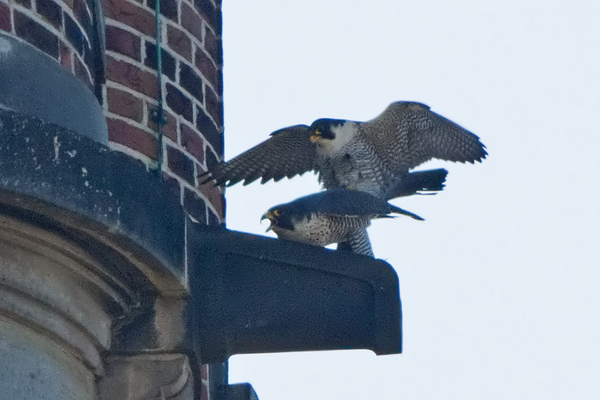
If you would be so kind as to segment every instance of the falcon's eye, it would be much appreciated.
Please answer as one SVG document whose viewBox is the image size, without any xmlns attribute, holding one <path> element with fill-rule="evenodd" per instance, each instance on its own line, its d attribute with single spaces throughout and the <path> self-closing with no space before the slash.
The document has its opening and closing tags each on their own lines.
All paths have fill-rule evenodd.
<svg viewBox="0 0 600 400">
<path fill-rule="evenodd" d="M 279 210 L 273 210 L 272 213 L 272 215 L 276 216 L 274 217 L 279 217 L 281 213 L 280 212 Z"/>
<path fill-rule="evenodd" d="M 323 133 L 323 132 L 322 128 L 316 128 L 314 132 L 314 133 L 318 135 L 322 135 Z"/>
</svg>

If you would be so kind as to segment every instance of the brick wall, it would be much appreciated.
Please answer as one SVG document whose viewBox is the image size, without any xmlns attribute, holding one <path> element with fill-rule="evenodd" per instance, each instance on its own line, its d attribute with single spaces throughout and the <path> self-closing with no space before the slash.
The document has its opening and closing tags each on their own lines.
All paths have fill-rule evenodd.
<svg viewBox="0 0 600 400">
<path fill-rule="evenodd" d="M 163 80 L 162 95 L 167 123 L 161 128 L 164 136 L 163 151 L 163 179 L 180 195 L 183 206 L 190 215 L 201 222 L 218 223 L 223 219 L 223 203 L 221 190 L 207 186 L 198 187 L 197 175 L 219 160 L 222 154 L 222 92 L 221 75 L 222 55 L 220 39 L 221 27 L 220 1 L 202 0 L 161 0 L 162 24 L 161 28 Z M 158 143 L 153 113 L 156 109 L 158 96 L 157 81 L 156 29 L 154 16 L 155 0 L 102 0 L 106 18 L 106 81 L 104 99 L 110 140 L 114 149 L 126 152 L 154 168 L 157 160 Z"/>
<path fill-rule="evenodd" d="M 222 64 L 220 0 L 161 0 L 162 86 L 160 92 L 157 86 L 156 26 L 154 10 L 156 0 L 0 0 L 0 30 L 25 41 L 42 51 L 80 79 L 96 95 L 104 110 L 109 131 L 110 148 L 123 152 L 145 163 L 149 169 L 157 169 L 158 149 L 157 125 L 153 121 L 152 114 L 158 103 L 157 98 L 162 95 L 167 123 L 162 127 L 163 139 L 163 153 L 162 176 L 165 182 L 179 197 L 187 213 L 202 223 L 217 224 L 224 220 L 224 201 L 221 189 L 209 185 L 199 186 L 197 175 L 220 160 L 223 150 Z M 208 368 L 204 365 L 201 370 L 202 390 L 201 399 L 207 399 Z M 97 22 L 100 11 L 106 16 L 104 30 Z M 102 1 L 101 8 L 97 7 L 94 1 Z"/>
<path fill-rule="evenodd" d="M 94 14 L 86 0 L 67 0 L 63 1 L 45 0 L 0 0 L 0 30 L 22 39 L 46 53 L 74 74 L 93 91 L 97 76 L 97 71 L 102 67 L 94 53 L 94 40 L 98 37 L 94 23 Z"/>
<path fill-rule="evenodd" d="M 158 105 L 155 5 L 155 0 L 0 0 L 0 30 L 22 39 L 46 53 L 75 75 L 96 94 L 104 108 L 109 130 L 110 146 L 146 163 L 149 169 L 157 169 L 158 149 L 157 126 L 152 116 Z M 223 149 L 222 124 L 222 65 L 220 0 L 161 0 L 162 84 L 161 91 L 167 123 L 162 127 L 163 139 L 163 178 L 179 197 L 187 213 L 199 221 L 214 224 L 221 222 L 224 216 L 224 204 L 221 190 L 207 185 L 199 187 L 196 176 L 221 159 Z M 104 31 L 98 26 L 94 1 L 101 1 L 101 9 L 106 17 Z M 102 52 L 101 37 L 105 31 L 106 53 Z"/>
</svg>

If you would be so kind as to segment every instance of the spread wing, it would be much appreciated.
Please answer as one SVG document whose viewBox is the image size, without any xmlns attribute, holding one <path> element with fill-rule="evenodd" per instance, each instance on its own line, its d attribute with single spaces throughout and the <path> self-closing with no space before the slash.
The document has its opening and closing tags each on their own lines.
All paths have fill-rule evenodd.
<svg viewBox="0 0 600 400">
<path fill-rule="evenodd" d="M 377 117 L 361 124 L 362 133 L 367 141 L 371 143 L 379 156 L 390 170 L 397 172 L 404 172 L 421 164 L 433 158 L 449 161 L 474 163 L 485 158 L 487 154 L 485 147 L 477 136 L 451 121 L 432 111 L 424 104 L 413 102 L 394 102 L 384 112 Z"/>
<path fill-rule="evenodd" d="M 285 177 L 291 178 L 296 175 L 316 169 L 316 147 L 309 139 L 310 133 L 308 125 L 296 125 L 273 132 L 270 138 L 227 162 L 221 164 L 201 175 L 201 184 L 213 180 L 216 186 L 226 184 L 230 186 L 242 181 L 246 185 L 262 177 L 261 184 L 271 180 L 277 181 Z"/>
</svg>

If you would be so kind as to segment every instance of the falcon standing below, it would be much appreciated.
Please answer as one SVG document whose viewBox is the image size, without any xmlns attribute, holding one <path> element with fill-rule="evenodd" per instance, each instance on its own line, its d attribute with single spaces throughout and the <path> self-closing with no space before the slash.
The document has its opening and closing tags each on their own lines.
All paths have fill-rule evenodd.
<svg viewBox="0 0 600 400">
<path fill-rule="evenodd" d="M 381 199 L 364 192 L 346 189 L 332 189 L 296 199 L 291 202 L 273 207 L 264 214 L 261 220 L 269 219 L 271 224 L 267 231 L 272 229 L 280 239 L 290 240 L 312 245 L 325 246 L 334 243 L 344 243 L 347 248 L 353 252 L 367 256 L 374 257 L 366 230 L 372 219 L 390 217 L 391 213 L 403 214 L 422 221 L 421 217 L 393 205 Z"/>
<path fill-rule="evenodd" d="M 415 193 L 419 190 L 440 190 L 446 174 L 441 175 L 440 170 L 420 171 L 421 188 L 409 193 L 406 188 L 414 173 L 409 170 L 433 158 L 449 161 L 474 163 L 486 157 L 487 152 L 477 136 L 434 112 L 426 105 L 415 102 L 394 102 L 377 118 L 364 122 L 334 119 L 317 119 L 311 126 L 297 125 L 281 129 L 271 134 L 270 138 L 245 152 L 205 173 L 203 183 L 213 180 L 216 185 L 232 185 L 241 181 L 246 185 L 261 177 L 261 184 L 271 180 L 277 181 L 285 177 L 289 178 L 310 171 L 317 172 L 324 189 L 348 188 L 366 192 L 385 200 Z"/>
</svg>

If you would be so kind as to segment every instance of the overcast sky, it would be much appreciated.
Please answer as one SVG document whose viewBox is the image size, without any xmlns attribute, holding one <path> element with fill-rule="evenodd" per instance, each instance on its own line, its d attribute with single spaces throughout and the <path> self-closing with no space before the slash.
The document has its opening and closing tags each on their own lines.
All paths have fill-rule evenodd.
<svg viewBox="0 0 600 400">
<path fill-rule="evenodd" d="M 429 162 L 418 169 L 444 167 L 450 171 L 445 191 L 437 195 L 397 199 L 393 203 L 426 218 L 425 223 L 406 218 L 376 221 L 369 230 L 376 256 L 393 264 L 399 276 L 404 316 L 404 354 L 379 357 L 368 351 L 349 351 L 235 356 L 230 359 L 230 382 L 251 382 L 261 400 L 402 399 L 508 399 L 513 400 L 600 399 L 600 64 L 600 7 L 596 1 L 474 1 L 224 0 L 225 159 L 229 159 L 267 138 L 273 130 L 323 117 L 367 120 L 376 116 L 393 100 L 421 101 L 437 112 L 479 135 L 491 155 L 480 165 Z M 267 208 L 319 190 L 314 174 L 265 185 L 236 186 L 226 191 L 228 228 L 263 235 L 267 225 L 258 221 Z"/>
</svg>

